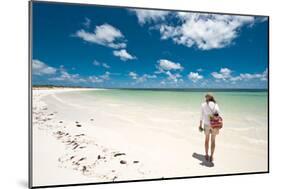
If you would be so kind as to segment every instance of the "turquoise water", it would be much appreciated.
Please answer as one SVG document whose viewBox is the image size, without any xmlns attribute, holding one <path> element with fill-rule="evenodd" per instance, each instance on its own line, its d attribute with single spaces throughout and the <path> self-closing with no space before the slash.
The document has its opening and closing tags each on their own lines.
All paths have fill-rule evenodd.
<svg viewBox="0 0 281 189">
<path fill-rule="evenodd" d="M 139 107 L 146 107 L 148 110 L 154 108 L 170 109 L 174 111 L 183 111 L 183 110 L 200 114 L 200 106 L 204 99 L 204 95 L 208 92 L 203 90 L 147 90 L 113 89 L 104 90 L 83 91 L 83 93 L 93 97 L 96 101 L 116 103 L 132 105 Z M 253 126 L 267 127 L 268 111 L 268 95 L 267 91 L 257 90 L 225 90 L 227 91 L 220 90 L 212 92 L 218 103 L 225 121 L 228 122 L 230 127 L 236 127 Z"/>
<path fill-rule="evenodd" d="M 162 106 L 168 105 L 173 107 L 182 108 L 191 107 L 198 108 L 204 99 L 204 95 L 208 92 L 200 92 L 178 91 L 170 91 L 136 90 L 126 90 L 110 89 L 108 90 L 86 91 L 82 93 L 87 93 L 92 95 L 98 99 L 110 99 L 116 101 L 125 101 L 133 103 L 141 103 Z M 265 115 L 267 112 L 267 99 L 268 97 L 267 92 L 239 92 L 235 91 L 233 92 L 212 92 L 216 99 L 220 107 L 225 111 L 237 112 L 242 114 L 248 112 L 260 115 Z"/>
</svg>

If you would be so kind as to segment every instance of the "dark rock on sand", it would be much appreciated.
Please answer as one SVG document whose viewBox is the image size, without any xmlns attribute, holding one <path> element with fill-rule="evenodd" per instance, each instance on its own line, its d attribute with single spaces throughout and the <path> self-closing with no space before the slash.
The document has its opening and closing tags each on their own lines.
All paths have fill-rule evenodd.
<svg viewBox="0 0 281 189">
<path fill-rule="evenodd" d="M 82 125 L 80 124 L 75 125 L 78 127 L 82 127 Z"/>
<path fill-rule="evenodd" d="M 78 162 L 81 161 L 85 160 L 87 158 L 84 157 L 80 159 L 79 158 Z"/>
<path fill-rule="evenodd" d="M 133 161 L 133 163 L 139 163 L 139 161 Z"/>
<path fill-rule="evenodd" d="M 128 163 L 124 160 L 122 160 L 121 159 L 120 164 L 126 164 Z"/>
<path fill-rule="evenodd" d="M 100 155 L 99 154 L 97 158 L 100 159 L 105 159 L 105 157 Z"/>
<path fill-rule="evenodd" d="M 80 145 L 76 144 L 73 149 L 74 150 Z"/>
<path fill-rule="evenodd" d="M 125 155 L 127 154 L 124 153 L 118 153 L 114 154 L 114 157 Z"/>
<path fill-rule="evenodd" d="M 86 166 L 83 166 L 82 171 L 83 172 L 85 172 L 87 170 Z"/>
</svg>

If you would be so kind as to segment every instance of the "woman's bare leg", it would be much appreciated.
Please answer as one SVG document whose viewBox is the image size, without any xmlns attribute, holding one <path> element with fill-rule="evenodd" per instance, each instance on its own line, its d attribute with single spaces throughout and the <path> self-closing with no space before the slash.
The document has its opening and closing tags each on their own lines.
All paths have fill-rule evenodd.
<svg viewBox="0 0 281 189">
<path fill-rule="evenodd" d="M 209 144 L 209 138 L 210 134 L 206 134 L 205 137 L 205 154 L 206 160 L 208 160 L 208 156 Z"/>
<path fill-rule="evenodd" d="M 210 161 L 213 161 L 213 157 L 215 149 L 215 140 L 216 136 L 217 135 L 213 134 L 211 136 L 211 154 Z"/>
</svg>

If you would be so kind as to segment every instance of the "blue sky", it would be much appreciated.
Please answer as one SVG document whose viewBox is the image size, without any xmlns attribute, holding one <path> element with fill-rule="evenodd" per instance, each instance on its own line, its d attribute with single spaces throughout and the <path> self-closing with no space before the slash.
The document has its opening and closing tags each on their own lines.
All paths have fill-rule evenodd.
<svg viewBox="0 0 281 189">
<path fill-rule="evenodd" d="M 32 79 L 33 84 L 43 85 L 47 84 L 73 86 L 131 88 L 168 88 L 172 87 L 177 88 L 267 88 L 268 62 L 268 38 L 268 22 L 267 17 L 257 17 L 166 11 L 149 10 L 63 4 L 51 4 L 40 2 L 33 2 L 33 38 Z"/>
</svg>

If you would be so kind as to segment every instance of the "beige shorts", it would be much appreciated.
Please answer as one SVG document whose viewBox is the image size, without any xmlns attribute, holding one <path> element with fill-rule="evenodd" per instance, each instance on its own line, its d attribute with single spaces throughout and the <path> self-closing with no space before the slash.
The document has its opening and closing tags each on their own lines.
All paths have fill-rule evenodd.
<svg viewBox="0 0 281 189">
<path fill-rule="evenodd" d="M 219 129 L 217 128 L 213 129 L 215 128 L 213 128 L 209 125 L 204 125 L 204 131 L 205 135 L 210 135 L 208 134 L 214 135 L 218 135 L 219 133 Z"/>
</svg>

